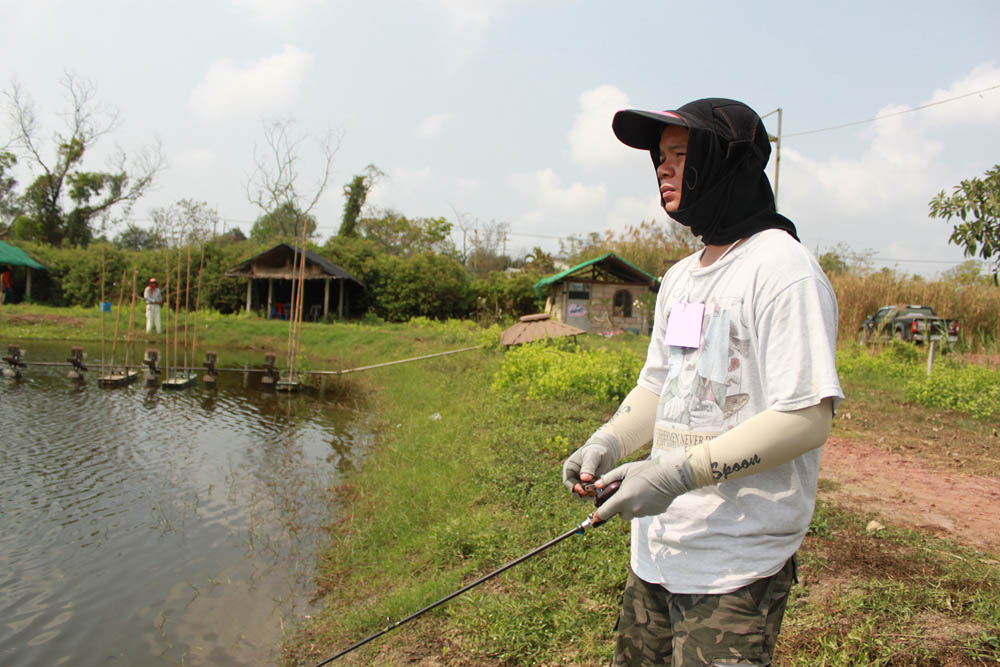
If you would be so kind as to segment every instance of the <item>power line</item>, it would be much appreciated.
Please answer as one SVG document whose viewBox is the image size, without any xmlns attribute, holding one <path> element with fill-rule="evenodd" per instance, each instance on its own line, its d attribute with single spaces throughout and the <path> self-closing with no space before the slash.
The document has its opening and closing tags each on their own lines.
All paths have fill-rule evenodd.
<svg viewBox="0 0 1000 667">
<path fill-rule="evenodd" d="M 959 265 L 971 259 L 975 259 L 978 261 L 983 261 L 976 258 L 969 258 L 965 260 L 941 260 L 919 259 L 899 259 L 889 258 L 873 257 L 872 261 L 887 262 L 914 263 L 937 264 Z"/>
<path fill-rule="evenodd" d="M 914 112 L 935 106 L 991 91 L 1000 88 L 1000 83 L 992 86 L 965 94 L 915 107 L 913 108 L 886 114 L 871 118 L 817 129 L 793 133 L 783 134 L 780 137 L 781 139 L 801 136 L 840 129 L 857 125 L 864 124 L 908 113 Z"/>
</svg>

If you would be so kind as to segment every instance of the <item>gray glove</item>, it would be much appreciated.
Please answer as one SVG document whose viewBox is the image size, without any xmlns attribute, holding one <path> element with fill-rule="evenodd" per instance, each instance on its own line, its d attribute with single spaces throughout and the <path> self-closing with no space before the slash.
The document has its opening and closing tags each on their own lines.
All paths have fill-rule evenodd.
<svg viewBox="0 0 1000 667">
<path fill-rule="evenodd" d="M 563 469 L 563 483 L 571 492 L 575 484 L 583 484 L 579 474 L 590 473 L 595 479 L 613 468 L 621 457 L 621 448 L 616 438 L 609 433 L 600 430 L 595 433 L 564 462 Z"/>
<path fill-rule="evenodd" d="M 666 451 L 655 459 L 624 464 L 601 476 L 601 480 L 604 486 L 619 480 L 622 486 L 596 511 L 601 520 L 607 520 L 619 513 L 624 520 L 640 517 L 660 514 L 666 511 L 676 497 L 697 488 L 693 471 L 683 447 L 678 447 Z"/>
</svg>

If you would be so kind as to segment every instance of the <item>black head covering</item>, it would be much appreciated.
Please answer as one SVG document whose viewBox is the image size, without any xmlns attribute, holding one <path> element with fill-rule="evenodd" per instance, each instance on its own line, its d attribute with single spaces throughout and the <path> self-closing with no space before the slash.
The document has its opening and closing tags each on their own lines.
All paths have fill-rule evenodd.
<svg viewBox="0 0 1000 667">
<path fill-rule="evenodd" d="M 782 229 L 798 240 L 795 226 L 790 220 L 777 213 L 772 190 L 764 169 L 770 154 L 770 142 L 762 121 L 750 107 L 738 101 L 720 98 L 708 98 L 691 102 L 673 111 L 624 110 L 615 113 L 612 130 L 625 145 L 650 151 L 654 166 L 658 165 L 660 136 L 665 125 L 678 125 L 689 130 L 681 197 L 678 209 L 667 214 L 687 227 L 707 245 L 729 244 L 768 228 Z"/>
</svg>

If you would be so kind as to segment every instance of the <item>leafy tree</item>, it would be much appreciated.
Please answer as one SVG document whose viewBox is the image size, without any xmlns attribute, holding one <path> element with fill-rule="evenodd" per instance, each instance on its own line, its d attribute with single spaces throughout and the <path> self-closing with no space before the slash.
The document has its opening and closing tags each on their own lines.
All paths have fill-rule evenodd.
<svg viewBox="0 0 1000 667">
<path fill-rule="evenodd" d="M 369 163 L 363 174 L 355 175 L 350 183 L 344 186 L 345 201 L 340 229 L 337 235 L 348 237 L 357 235 L 357 224 L 368 195 L 378 178 L 384 175 L 375 165 Z"/>
<path fill-rule="evenodd" d="M 555 259 L 551 254 L 546 252 L 538 246 L 535 246 L 530 254 L 524 258 L 523 267 L 528 269 L 531 272 L 542 276 L 555 273 L 556 272 Z"/>
<path fill-rule="evenodd" d="M 468 271 L 477 279 L 486 278 L 491 272 L 503 270 L 512 266 L 514 261 L 505 253 L 510 224 L 493 220 L 483 223 L 477 220 L 468 220 L 464 214 L 457 214 L 459 226 L 463 233 L 463 247 L 461 255 Z"/>
<path fill-rule="evenodd" d="M 15 238 L 37 240 L 56 245 L 63 244 L 86 246 L 94 239 L 93 221 L 99 219 L 106 223 L 116 209 L 126 216 L 132 205 L 151 187 L 155 176 L 163 169 L 164 161 L 158 145 L 141 151 L 130 164 L 123 152 L 119 152 L 113 170 L 104 172 L 83 169 L 84 157 L 100 138 L 114 130 L 118 122 L 117 114 L 104 109 L 96 102 L 94 85 L 67 73 L 62 82 L 69 101 L 66 132 L 55 134 L 54 157 L 46 157 L 39 138 L 40 131 L 34 105 L 20 85 L 15 82 L 7 94 L 9 115 L 15 129 L 15 141 L 27 155 L 33 167 L 41 171 L 20 198 L 25 213 L 12 227 Z"/>
<path fill-rule="evenodd" d="M 237 243 L 247 241 L 248 237 L 246 235 L 239 227 L 234 226 L 226 229 L 222 232 L 216 233 L 212 236 L 212 242 L 229 243 Z"/>
<path fill-rule="evenodd" d="M 827 275 L 838 274 L 847 274 L 866 275 L 870 273 L 873 266 L 874 250 L 869 250 L 858 252 L 854 251 L 844 243 L 837 243 L 834 248 L 818 255 L 817 260 L 821 267 Z"/>
<path fill-rule="evenodd" d="M 0 237 L 5 236 L 12 222 L 21 212 L 15 188 L 17 183 L 16 179 L 9 173 L 16 162 L 16 155 L 6 151 L 0 151 Z"/>
<path fill-rule="evenodd" d="M 941 273 L 940 280 L 947 283 L 966 286 L 985 285 L 993 284 L 991 276 L 984 274 L 982 261 L 970 259 L 955 266 L 948 270 Z"/>
<path fill-rule="evenodd" d="M 1000 163 L 986 171 L 985 177 L 964 180 L 953 188 L 952 196 L 947 196 L 943 190 L 929 202 L 930 216 L 949 221 L 956 217 L 961 220 L 955 222 L 948 242 L 962 247 L 966 257 L 978 256 L 988 263 L 992 263 L 993 285 L 1000 285 Z"/>
<path fill-rule="evenodd" d="M 652 221 L 642 221 L 638 227 L 629 225 L 620 234 L 608 229 L 603 236 L 593 232 L 585 237 L 571 237 L 566 241 L 560 241 L 561 252 L 572 266 L 608 252 L 613 252 L 653 276 L 661 276 L 672 263 L 696 251 L 701 243 L 683 226 L 671 220 L 663 224 Z"/>
<path fill-rule="evenodd" d="M 379 248 L 391 254 L 405 256 L 429 252 L 448 255 L 454 255 L 454 249 L 449 237 L 453 225 L 443 217 L 410 219 L 395 211 L 385 210 L 377 217 L 365 218 L 359 221 L 359 226 L 365 238 L 374 242 Z"/>
<path fill-rule="evenodd" d="M 164 247 L 166 244 L 166 240 L 159 232 L 154 229 L 146 229 L 138 226 L 130 222 L 124 231 L 114 238 L 114 245 L 118 248 L 132 250 L 150 250 Z"/>
<path fill-rule="evenodd" d="M 302 223 L 304 219 L 306 226 L 306 238 L 311 238 L 315 233 L 317 226 L 317 222 L 314 216 L 299 211 L 293 202 L 285 202 L 276 209 L 259 217 L 254 223 L 250 233 L 251 240 L 264 242 L 281 239 L 294 241 L 302 231 Z"/>
<path fill-rule="evenodd" d="M 544 305 L 538 301 L 534 286 L 538 279 L 538 274 L 522 272 L 510 274 L 499 271 L 490 274 L 484 279 L 474 280 L 472 285 L 477 297 L 477 313 L 481 319 L 493 322 L 510 317 L 516 318 L 525 315 L 539 312 Z"/>
</svg>

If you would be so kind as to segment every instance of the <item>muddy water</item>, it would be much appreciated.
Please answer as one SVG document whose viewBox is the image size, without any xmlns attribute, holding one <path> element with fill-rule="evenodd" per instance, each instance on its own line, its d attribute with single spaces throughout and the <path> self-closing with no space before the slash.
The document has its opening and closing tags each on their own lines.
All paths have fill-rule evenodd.
<svg viewBox="0 0 1000 667">
<path fill-rule="evenodd" d="M 67 379 L 67 367 L 28 366 L 22 379 L 0 378 L 0 665 L 254 665 L 275 663 L 282 634 L 294 617 L 309 613 L 308 593 L 316 545 L 323 540 L 322 526 L 336 514 L 327 488 L 357 462 L 369 439 L 363 418 L 343 386 L 328 386 L 326 392 L 278 393 L 259 385 L 259 375 L 222 374 L 215 390 L 201 384 L 185 390 L 166 390 L 139 382 L 127 388 L 107 389 L 95 385 L 96 367 L 84 385 Z M 66 361 L 70 345 L 29 344 L 27 361 Z M 99 350 L 88 349 L 88 364 L 100 358 Z"/>
</svg>

